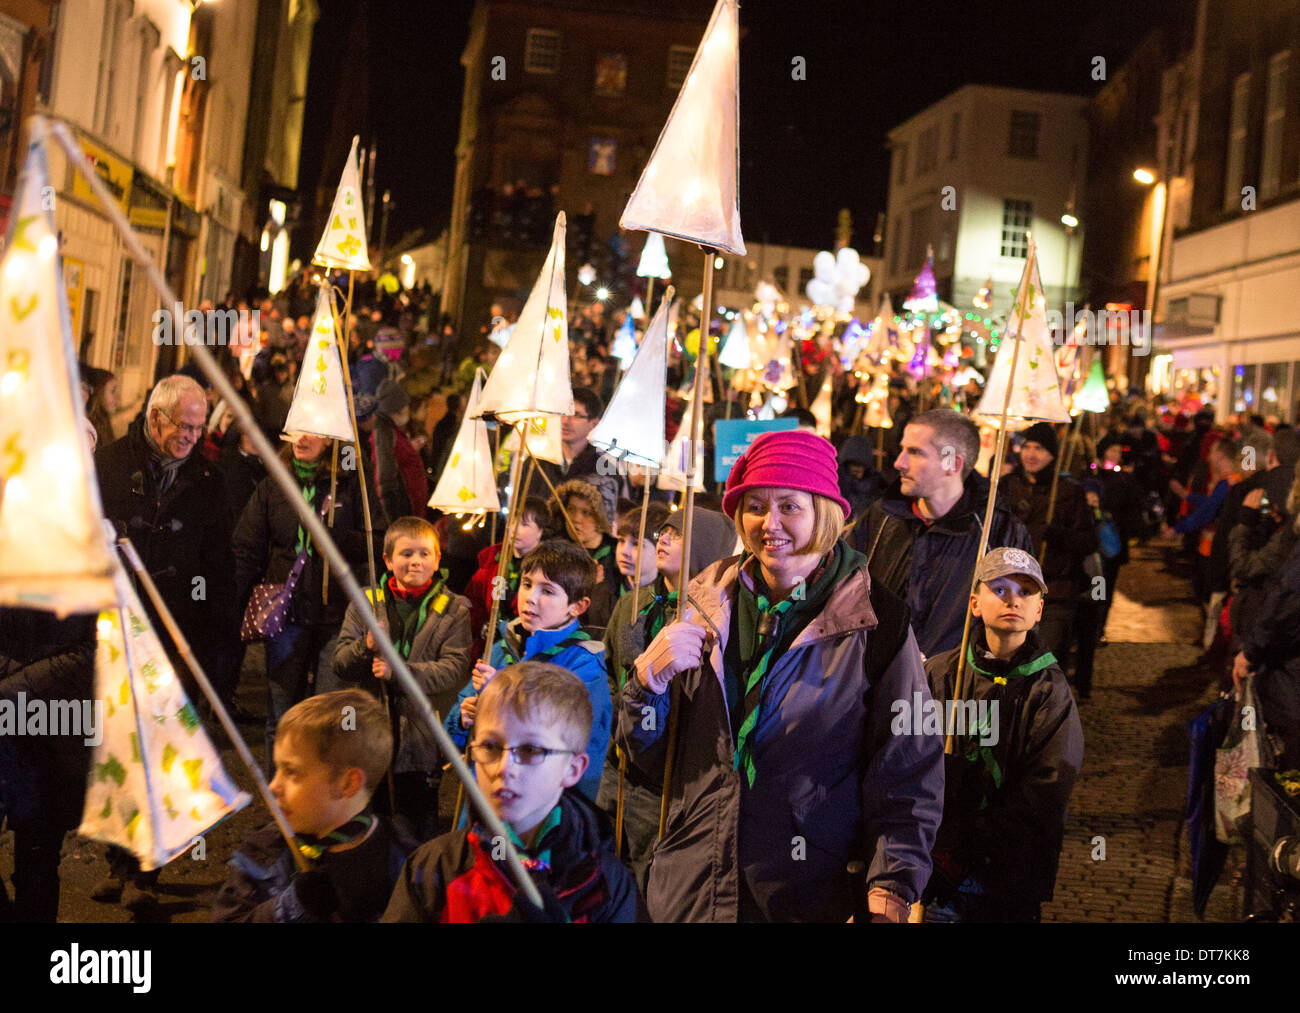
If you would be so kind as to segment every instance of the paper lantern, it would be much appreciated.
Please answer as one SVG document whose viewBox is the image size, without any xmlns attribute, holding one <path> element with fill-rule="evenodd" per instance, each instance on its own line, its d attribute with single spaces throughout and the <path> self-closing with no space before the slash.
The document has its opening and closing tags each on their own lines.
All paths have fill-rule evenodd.
<svg viewBox="0 0 1300 1013">
<path fill-rule="evenodd" d="M 252 801 L 224 771 L 218 752 L 207 735 L 119 561 L 114 561 L 115 606 L 99 613 L 95 674 L 95 705 L 102 708 L 101 740 L 94 748 L 79 835 L 123 847 L 137 856 L 144 871 L 156 869 L 189 848 L 197 837 Z"/>
<path fill-rule="evenodd" d="M 351 442 L 354 437 L 350 416 L 328 285 L 319 286 L 317 305 L 290 409 L 283 429 L 284 433 L 304 433 Z"/>
<path fill-rule="evenodd" d="M 718 360 L 720 365 L 733 369 L 749 369 L 751 365 L 751 358 L 749 340 L 742 313 L 737 313 L 731 324 L 726 340 L 723 344 Z"/>
<path fill-rule="evenodd" d="M 354 136 L 324 231 L 312 262 L 339 269 L 362 271 L 370 271 L 366 235 L 366 227 L 357 159 L 359 137 Z"/>
<path fill-rule="evenodd" d="M 688 399 L 680 426 L 662 462 L 657 484 L 660 489 L 684 491 L 686 487 L 689 449 L 693 415 L 693 404 Z M 695 448 L 695 480 L 694 487 L 696 491 L 704 491 L 704 459 L 702 438 Z"/>
<path fill-rule="evenodd" d="M 1106 385 L 1104 371 L 1100 358 L 1093 360 L 1086 383 L 1075 395 L 1072 404 L 1073 410 L 1099 413 L 1107 411 L 1110 406 L 1109 393 Z"/>
<path fill-rule="evenodd" d="M 674 296 L 670 286 L 646 332 L 639 349 L 598 424 L 588 436 L 588 442 L 603 452 L 636 459 L 639 464 L 658 465 L 664 456 L 665 406 L 669 304 Z"/>
<path fill-rule="evenodd" d="M 615 337 L 611 350 L 611 354 L 620 361 L 620 368 L 624 370 L 628 369 L 637 354 L 637 345 L 633 313 L 629 310 Z"/>
<path fill-rule="evenodd" d="M 976 411 L 982 418 L 997 419 L 1001 416 L 1008 384 L 1012 387 L 1007 413 L 1008 418 L 1066 422 L 1070 419 L 1063 402 L 1046 316 L 1046 301 L 1042 290 L 1036 247 L 1031 241 L 1025 268 L 1017 292 L 1014 306 L 991 373 Z M 1020 348 L 1013 379 L 1011 369 L 1017 334 Z"/>
<path fill-rule="evenodd" d="M 516 323 L 508 344 L 499 357 L 484 387 L 474 417 L 493 417 L 510 425 L 521 419 L 543 415 L 571 415 L 574 411 L 570 371 L 565 282 L 565 215 L 560 211 L 554 228 L 552 245 L 539 275 Z"/>
<path fill-rule="evenodd" d="M 31 121 L 31 140 L 11 210 L 0 274 L 0 492 L 0 605 L 40 608 L 61 615 L 110 607 L 115 600 L 111 552 L 105 533 L 99 487 L 91 460 L 66 296 L 58 255 L 58 242 L 52 210 L 48 203 L 47 120 L 35 116 Z"/>
<path fill-rule="evenodd" d="M 648 232 L 647 236 L 636 271 L 637 276 L 666 280 L 671 278 L 672 274 L 666 252 L 663 236 L 657 232 Z"/>
<path fill-rule="evenodd" d="M 620 219 L 621 228 L 650 231 L 737 255 L 746 254 L 740 223 L 738 193 L 738 11 L 737 0 L 718 0 L 685 81 L 647 165 Z"/>
<path fill-rule="evenodd" d="M 832 397 L 832 383 L 828 377 L 823 383 L 817 396 L 813 401 L 809 409 L 816 422 L 816 430 L 817 434 L 829 440 L 831 435 Z"/>
<path fill-rule="evenodd" d="M 478 369 L 476 375 L 464 417 L 443 471 L 427 505 L 447 513 L 462 514 L 497 512 L 500 508 L 492 451 L 486 423 L 472 415 L 480 399 L 485 376 L 484 370 Z"/>
<path fill-rule="evenodd" d="M 905 309 L 919 313 L 932 313 L 938 310 L 937 288 L 933 265 L 933 252 L 931 247 L 927 247 L 926 260 L 916 278 L 910 295 L 903 305 Z"/>
</svg>

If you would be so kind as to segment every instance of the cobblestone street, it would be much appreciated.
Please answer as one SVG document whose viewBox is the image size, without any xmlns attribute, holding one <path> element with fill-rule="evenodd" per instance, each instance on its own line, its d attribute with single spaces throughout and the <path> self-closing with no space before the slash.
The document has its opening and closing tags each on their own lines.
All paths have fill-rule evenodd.
<svg viewBox="0 0 1300 1013">
<path fill-rule="evenodd" d="M 1135 550 L 1132 562 L 1120 573 L 1118 593 L 1107 623 L 1108 645 L 1098 650 L 1092 699 L 1081 706 L 1085 743 L 1083 770 L 1073 795 L 1054 901 L 1043 909 L 1044 922 L 1194 922 L 1185 812 L 1188 770 L 1187 721 L 1216 699 L 1217 682 L 1207 669 L 1198 666 L 1201 611 L 1192 601 L 1186 567 L 1171 548 L 1147 546 Z M 1236 921 L 1240 917 L 1241 889 L 1236 880 L 1243 858 L 1235 848 L 1206 910 L 1206 921 Z"/>
</svg>

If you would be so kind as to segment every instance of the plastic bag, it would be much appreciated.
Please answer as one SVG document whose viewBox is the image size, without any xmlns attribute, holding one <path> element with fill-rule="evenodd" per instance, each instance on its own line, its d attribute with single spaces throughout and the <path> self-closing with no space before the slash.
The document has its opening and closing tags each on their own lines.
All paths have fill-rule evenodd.
<svg viewBox="0 0 1300 1013">
<path fill-rule="evenodd" d="M 1251 795 L 1248 773 L 1250 769 L 1263 766 L 1266 749 L 1258 700 L 1252 677 L 1244 681 L 1232 719 L 1224 739 L 1215 756 L 1215 827 L 1218 840 L 1228 845 L 1244 842 L 1242 830 L 1251 809 Z"/>
</svg>

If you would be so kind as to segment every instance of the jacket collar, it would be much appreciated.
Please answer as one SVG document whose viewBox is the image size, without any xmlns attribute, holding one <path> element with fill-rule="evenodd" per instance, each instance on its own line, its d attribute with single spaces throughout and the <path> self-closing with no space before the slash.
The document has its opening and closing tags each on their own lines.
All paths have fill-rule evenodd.
<svg viewBox="0 0 1300 1013">
<path fill-rule="evenodd" d="M 524 658 L 530 657 L 541 651 L 545 650 L 562 642 L 578 630 L 580 625 L 579 620 L 575 618 L 563 627 L 553 630 L 539 630 L 527 635 L 524 645 Z M 521 623 L 517 630 L 520 635 L 525 635 Z"/>
<path fill-rule="evenodd" d="M 989 481 L 973 469 L 964 482 L 963 494 L 946 514 L 932 522 L 931 528 L 945 533 L 964 534 L 981 525 L 989 491 Z M 904 519 L 909 523 L 920 523 L 912 509 L 915 497 L 904 496 L 901 492 L 901 479 L 896 479 L 882 499 L 881 506 L 885 513 Z"/>
</svg>

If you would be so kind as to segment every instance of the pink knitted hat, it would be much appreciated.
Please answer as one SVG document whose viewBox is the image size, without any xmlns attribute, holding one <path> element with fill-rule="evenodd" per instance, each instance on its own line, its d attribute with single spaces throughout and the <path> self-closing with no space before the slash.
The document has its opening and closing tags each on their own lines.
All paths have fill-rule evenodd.
<svg viewBox="0 0 1300 1013">
<path fill-rule="evenodd" d="M 847 520 L 852 509 L 839 490 L 836 453 L 830 441 L 805 430 L 762 433 L 737 461 L 728 476 L 722 509 L 728 517 L 733 517 L 744 493 L 750 489 L 765 487 L 792 489 L 827 497 L 841 506 Z"/>
</svg>

